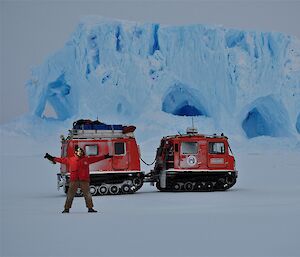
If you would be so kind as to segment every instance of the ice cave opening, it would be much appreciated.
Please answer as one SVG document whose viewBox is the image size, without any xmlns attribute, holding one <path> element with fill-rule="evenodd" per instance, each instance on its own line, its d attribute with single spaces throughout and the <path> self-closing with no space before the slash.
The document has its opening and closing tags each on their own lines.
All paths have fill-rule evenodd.
<svg viewBox="0 0 300 257">
<path fill-rule="evenodd" d="M 54 117 L 58 119 L 59 120 L 64 120 L 72 116 L 74 111 L 74 109 L 72 106 L 70 99 L 68 99 L 71 89 L 70 85 L 67 84 L 64 74 L 61 74 L 55 81 L 48 84 L 47 90 L 45 95 L 44 98 L 45 105 L 44 106 L 40 105 L 41 110 L 37 111 L 39 113 L 46 116 L 47 117 Z"/>
<path fill-rule="evenodd" d="M 271 96 L 267 96 L 256 99 L 252 104 L 250 109 L 247 113 L 242 123 L 242 127 L 248 138 L 252 138 L 260 136 L 268 136 L 275 137 L 288 136 L 289 132 L 289 127 L 290 123 L 287 112 L 283 104 L 277 101 Z"/>
<path fill-rule="evenodd" d="M 254 137 L 266 135 L 267 136 L 271 136 L 271 131 L 269 122 L 265 119 L 263 115 L 256 109 L 258 108 L 255 108 L 248 112 L 248 113 L 242 124 L 242 127 L 246 134 L 248 138 L 252 138 Z"/>
<path fill-rule="evenodd" d="M 42 115 L 42 117 L 56 119 L 58 119 L 57 114 L 50 103 L 48 102 L 50 101 L 47 101 L 45 107 L 44 111 Z"/>
<path fill-rule="evenodd" d="M 173 111 L 174 116 L 175 115 L 182 116 L 199 116 L 204 115 L 200 110 L 186 102 L 187 103 L 183 103 L 183 105 L 178 107 L 178 108 Z"/>
<path fill-rule="evenodd" d="M 199 96 L 194 90 L 185 85 L 181 83 L 177 83 L 170 87 L 163 98 L 162 103 L 162 111 L 175 115 L 182 116 L 208 116 L 206 109 L 204 107 L 200 101 Z"/>
</svg>

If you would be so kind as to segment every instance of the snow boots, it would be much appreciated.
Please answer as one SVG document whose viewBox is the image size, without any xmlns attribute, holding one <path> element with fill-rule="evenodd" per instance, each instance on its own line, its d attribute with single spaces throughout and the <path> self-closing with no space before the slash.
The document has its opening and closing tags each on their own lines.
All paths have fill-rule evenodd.
<svg viewBox="0 0 300 257">
<path fill-rule="evenodd" d="M 90 213 L 97 213 L 97 210 L 93 209 L 94 208 L 89 208 L 88 211 Z M 69 209 L 65 209 L 61 212 L 64 213 L 69 213 Z"/>
</svg>

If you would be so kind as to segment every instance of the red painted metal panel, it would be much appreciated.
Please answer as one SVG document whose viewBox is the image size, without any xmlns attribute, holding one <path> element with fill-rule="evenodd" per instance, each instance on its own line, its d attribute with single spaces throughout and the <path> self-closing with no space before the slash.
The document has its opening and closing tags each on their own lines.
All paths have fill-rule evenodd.
<svg viewBox="0 0 300 257">
<path fill-rule="evenodd" d="M 201 170 L 205 169 L 210 170 L 224 170 L 222 169 L 234 170 L 234 157 L 230 153 L 228 146 L 228 142 L 226 137 L 221 138 L 207 137 L 199 135 L 195 135 L 191 136 L 181 136 L 163 139 L 161 144 L 165 150 L 161 151 L 163 152 L 161 158 L 167 162 L 168 162 L 168 152 L 170 148 L 174 148 L 174 169 L 191 170 L 197 169 Z M 216 146 L 224 145 L 224 153 L 210 153 L 210 143 L 219 143 L 221 144 Z M 185 146 L 189 144 L 190 142 L 191 146 L 186 148 L 191 150 L 188 151 L 184 154 Z M 192 146 L 193 142 L 196 146 L 197 144 L 197 149 Z M 196 149 L 194 153 L 192 149 Z"/>
<path fill-rule="evenodd" d="M 85 150 L 86 150 L 86 146 L 97 145 L 98 149 L 98 155 L 104 155 L 108 153 L 114 157 L 106 159 L 96 163 L 90 165 L 90 171 L 118 171 L 122 170 L 126 171 L 135 170 L 133 171 L 140 170 L 140 165 L 138 147 L 134 138 L 125 138 L 121 139 L 107 139 L 103 140 L 99 139 L 95 140 L 92 139 L 88 140 L 71 140 L 65 141 L 62 145 L 62 155 L 65 146 L 67 150 L 66 152 L 67 156 L 73 156 L 75 147 L 77 145 Z M 124 142 L 126 151 L 124 155 L 116 155 L 114 149 L 114 142 Z M 64 172 L 68 171 L 68 167 L 61 165 L 61 171 Z"/>
<path fill-rule="evenodd" d="M 207 163 L 209 169 L 213 169 L 217 170 L 220 169 L 220 170 L 224 169 L 228 169 L 229 165 L 228 164 L 228 154 L 229 152 L 227 140 L 221 139 L 216 139 L 212 138 L 214 139 L 209 139 L 208 143 L 208 149 L 207 153 L 208 159 L 207 157 L 208 162 Z M 211 151 L 209 143 L 210 144 L 212 144 L 217 145 L 215 144 L 222 145 L 223 143 L 224 149 L 222 150 L 220 150 L 223 147 L 219 147 L 220 149 L 217 149 L 220 151 L 212 152 Z"/>
</svg>

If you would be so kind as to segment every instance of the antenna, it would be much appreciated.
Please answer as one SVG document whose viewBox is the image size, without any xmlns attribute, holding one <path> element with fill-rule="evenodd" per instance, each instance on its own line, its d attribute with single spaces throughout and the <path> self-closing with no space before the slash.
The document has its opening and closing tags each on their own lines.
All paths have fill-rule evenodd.
<svg viewBox="0 0 300 257">
<path fill-rule="evenodd" d="M 193 116 L 191 117 L 192 119 L 192 127 L 190 128 L 188 127 L 186 132 L 188 133 L 186 134 L 197 134 L 198 132 L 196 128 L 194 127 L 194 123 Z"/>
</svg>

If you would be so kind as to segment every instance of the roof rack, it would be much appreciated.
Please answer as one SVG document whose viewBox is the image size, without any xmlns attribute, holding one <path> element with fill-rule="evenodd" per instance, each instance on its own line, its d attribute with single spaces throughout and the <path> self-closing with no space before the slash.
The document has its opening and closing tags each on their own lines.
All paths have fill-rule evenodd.
<svg viewBox="0 0 300 257">
<path fill-rule="evenodd" d="M 68 139 L 90 139 L 117 138 L 125 138 L 134 137 L 134 133 L 132 132 L 124 133 L 123 130 L 87 130 L 73 129 L 69 131 Z"/>
</svg>

